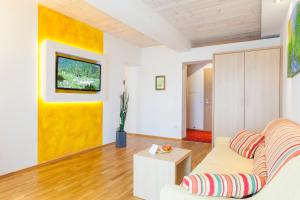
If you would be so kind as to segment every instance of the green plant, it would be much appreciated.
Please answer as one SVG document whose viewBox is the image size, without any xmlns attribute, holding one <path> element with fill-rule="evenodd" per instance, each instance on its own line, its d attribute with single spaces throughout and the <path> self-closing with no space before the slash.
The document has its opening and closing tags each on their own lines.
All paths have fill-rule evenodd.
<svg viewBox="0 0 300 200">
<path fill-rule="evenodd" d="M 129 95 L 127 92 L 126 88 L 121 95 L 120 98 L 120 124 L 118 130 L 118 132 L 124 132 L 125 123 L 128 109 Z"/>
</svg>

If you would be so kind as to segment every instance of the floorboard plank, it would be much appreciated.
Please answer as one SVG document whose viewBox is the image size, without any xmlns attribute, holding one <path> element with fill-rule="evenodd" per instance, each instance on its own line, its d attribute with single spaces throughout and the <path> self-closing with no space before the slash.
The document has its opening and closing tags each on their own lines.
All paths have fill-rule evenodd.
<svg viewBox="0 0 300 200">
<path fill-rule="evenodd" d="M 192 150 L 192 167 L 194 168 L 207 154 L 211 149 L 211 145 L 203 143 L 191 142 L 171 139 L 155 138 L 133 135 L 128 135 L 128 143 L 127 148 L 118 149 L 112 144 L 101 147 L 52 163 L 12 174 L 12 175 L 0 177 L 0 199 L 7 200 L 72 200 L 107 200 L 139 200 L 133 196 L 133 179 L 132 175 L 133 161 L 133 154 L 146 148 L 151 146 L 153 143 L 158 144 L 170 144 L 176 147 L 180 147 Z"/>
</svg>

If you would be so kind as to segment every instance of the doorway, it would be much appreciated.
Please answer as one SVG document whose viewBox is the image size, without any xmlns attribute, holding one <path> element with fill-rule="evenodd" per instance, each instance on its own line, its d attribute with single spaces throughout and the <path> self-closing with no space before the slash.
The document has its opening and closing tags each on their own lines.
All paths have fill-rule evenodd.
<svg viewBox="0 0 300 200">
<path fill-rule="evenodd" d="M 213 70 L 211 61 L 205 61 L 201 62 L 196 62 L 186 65 L 186 128 L 186 135 L 185 140 L 202 142 L 211 143 L 212 139 L 212 90 Z"/>
</svg>

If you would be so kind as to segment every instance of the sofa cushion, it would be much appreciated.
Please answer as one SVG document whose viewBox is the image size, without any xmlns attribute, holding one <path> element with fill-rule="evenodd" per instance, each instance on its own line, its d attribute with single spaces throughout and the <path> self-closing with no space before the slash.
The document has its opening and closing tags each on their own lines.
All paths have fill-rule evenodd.
<svg viewBox="0 0 300 200">
<path fill-rule="evenodd" d="M 253 167 L 253 159 L 248 159 L 241 156 L 229 148 L 229 138 L 222 138 L 221 140 L 217 139 L 215 142 L 215 146 L 212 150 L 205 158 L 192 172 L 192 174 L 203 173 L 223 173 L 227 174 L 234 173 L 252 173 Z"/>
<path fill-rule="evenodd" d="M 206 173 L 201 174 L 196 174 L 184 177 L 182 184 L 187 190 L 193 194 L 204 196 L 227 197 L 242 198 L 247 197 L 256 193 L 265 185 L 265 178 L 252 174 L 245 174 L 241 173 L 233 174 L 224 174 Z"/>
<path fill-rule="evenodd" d="M 254 160 L 253 173 L 257 175 L 267 177 L 266 159 L 265 152 L 265 145 L 264 141 L 260 143 L 257 148 L 254 155 Z"/>
<path fill-rule="evenodd" d="M 268 177 L 268 182 L 270 182 L 282 168 L 289 161 L 300 154 L 300 126 L 293 122 L 289 120 L 285 119 L 278 119 L 280 120 L 275 120 L 269 123 L 262 133 L 265 135 L 266 153 L 266 162 Z"/>
<path fill-rule="evenodd" d="M 230 148 L 232 149 L 244 157 L 249 158 L 253 158 L 254 154 L 255 151 L 258 145 L 263 139 L 263 135 L 261 134 L 257 134 L 257 133 L 245 130 L 240 130 L 230 141 Z"/>
</svg>

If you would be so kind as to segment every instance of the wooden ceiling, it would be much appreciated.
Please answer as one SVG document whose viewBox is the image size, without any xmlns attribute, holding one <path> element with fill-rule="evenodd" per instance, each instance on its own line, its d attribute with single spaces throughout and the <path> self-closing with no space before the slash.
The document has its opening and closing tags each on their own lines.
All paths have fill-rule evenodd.
<svg viewBox="0 0 300 200">
<path fill-rule="evenodd" d="M 187 38 L 191 40 L 193 47 L 203 46 L 222 43 L 234 42 L 261 39 L 261 0 L 143 0 L 144 2 L 155 10 L 175 27 L 184 34 Z"/>
<path fill-rule="evenodd" d="M 186 36 L 185 37 L 191 41 L 193 47 L 205 46 L 224 43 L 245 41 L 259 39 L 261 38 L 261 8 L 262 0 L 141 0 L 155 11 L 174 27 Z M 161 44 L 150 37 L 119 21 L 92 6 L 86 0 L 39 0 L 39 3 L 49 8 L 57 11 L 71 17 L 79 20 L 115 36 L 130 42 L 140 47 L 147 47 Z"/>
<path fill-rule="evenodd" d="M 84 0 L 39 0 L 39 3 L 49 8 L 68 16 L 88 24 L 103 31 L 120 38 L 130 42 L 140 47 L 146 47 L 158 45 L 160 44 L 145 35 L 126 25 L 113 18 L 90 5 Z"/>
</svg>

